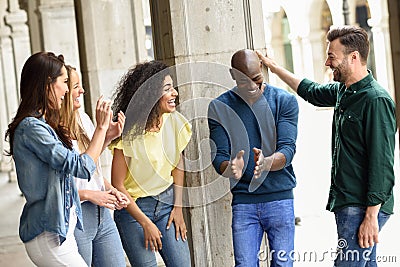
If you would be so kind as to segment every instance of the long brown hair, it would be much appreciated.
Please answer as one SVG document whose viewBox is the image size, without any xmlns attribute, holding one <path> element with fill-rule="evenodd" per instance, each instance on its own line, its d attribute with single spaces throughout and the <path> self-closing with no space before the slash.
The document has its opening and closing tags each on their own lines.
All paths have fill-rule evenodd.
<svg viewBox="0 0 400 267">
<path fill-rule="evenodd" d="M 68 128 L 71 134 L 71 138 L 77 141 L 80 152 L 86 151 L 90 143 L 90 139 L 87 134 L 83 127 L 78 110 L 74 110 L 74 99 L 72 99 L 72 91 L 74 90 L 72 82 L 73 82 L 71 78 L 72 72 L 76 72 L 76 68 L 69 65 L 66 65 L 67 72 L 68 76 L 68 85 L 69 91 L 66 95 L 62 104 L 61 109 L 61 122 L 64 126 Z"/>
<path fill-rule="evenodd" d="M 68 148 L 72 149 L 72 143 L 70 139 L 70 135 L 68 129 L 64 127 L 60 124 L 60 115 L 56 100 L 55 93 L 51 85 L 55 83 L 58 77 L 62 75 L 62 68 L 64 65 L 64 57 L 61 55 L 57 56 L 51 52 L 39 52 L 30 56 L 25 63 L 21 72 L 20 87 L 20 104 L 16 114 L 12 121 L 8 126 L 5 137 L 5 139 L 10 141 L 10 151 L 6 151 L 6 155 L 13 155 L 13 144 L 15 131 L 20 122 L 26 117 L 32 117 L 41 118 L 45 113 L 46 119 L 46 123 L 50 125 L 55 131 L 60 139 Z"/>
</svg>

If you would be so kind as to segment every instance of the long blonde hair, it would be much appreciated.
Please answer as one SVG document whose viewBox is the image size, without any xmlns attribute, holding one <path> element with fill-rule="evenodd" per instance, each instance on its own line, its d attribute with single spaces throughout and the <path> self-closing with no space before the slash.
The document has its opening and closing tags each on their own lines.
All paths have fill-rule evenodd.
<svg viewBox="0 0 400 267">
<path fill-rule="evenodd" d="M 71 76 L 72 72 L 77 70 L 75 68 L 69 65 L 65 65 L 67 70 L 68 78 L 68 85 L 69 91 L 63 101 L 60 113 L 61 113 L 61 122 L 64 126 L 64 127 L 68 128 L 71 134 L 71 138 L 74 140 L 77 140 L 78 146 L 80 152 L 86 151 L 90 143 L 90 139 L 87 134 L 82 125 L 81 119 L 78 110 L 74 110 L 72 95 L 73 86 Z"/>
</svg>

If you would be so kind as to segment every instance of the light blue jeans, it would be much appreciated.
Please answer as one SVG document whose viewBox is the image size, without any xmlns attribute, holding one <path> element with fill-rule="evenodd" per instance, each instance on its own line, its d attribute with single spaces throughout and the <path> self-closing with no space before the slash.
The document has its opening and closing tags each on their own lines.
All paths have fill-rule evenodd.
<svg viewBox="0 0 400 267">
<path fill-rule="evenodd" d="M 102 266 L 107 267 L 111 266 L 120 267 L 126 267 L 125 257 L 120 237 L 114 221 L 109 210 L 103 207 L 98 206 L 88 201 L 81 203 L 83 215 L 84 232 L 76 227 L 74 234 L 78 247 L 80 253 L 88 266 Z"/>
<path fill-rule="evenodd" d="M 335 217 L 337 226 L 338 240 L 338 252 L 334 266 L 339 267 L 377 267 L 376 258 L 376 250 L 377 246 L 376 243 L 373 247 L 367 248 L 361 248 L 358 243 L 358 230 L 365 216 L 365 208 L 361 207 L 346 207 L 335 212 Z M 384 225 L 390 217 L 390 215 L 381 211 L 378 214 L 379 231 Z"/>
<path fill-rule="evenodd" d="M 190 267 L 191 263 L 188 242 L 181 239 L 176 240 L 175 229 L 173 222 L 168 230 L 166 228 L 170 213 L 173 207 L 173 188 L 172 186 L 157 196 L 146 197 L 137 199 L 136 203 L 142 211 L 158 228 L 162 234 L 162 248 L 159 252 L 167 267 Z M 142 227 L 125 209 L 114 212 L 114 217 L 122 240 L 123 246 L 130 262 L 133 267 L 139 266 L 156 267 L 157 263 L 155 253 L 149 249 L 145 250 L 144 232 Z"/>
<path fill-rule="evenodd" d="M 267 233 L 270 251 L 271 267 L 283 266 L 288 267 L 294 266 L 290 254 L 294 249 L 295 217 L 294 216 L 293 199 L 287 199 L 270 202 L 253 204 L 236 204 L 232 206 L 232 225 L 233 241 L 235 261 L 235 266 L 246 267 L 252 267 L 259 266 L 260 260 L 265 260 L 265 253 L 260 253 L 260 247 L 264 232 Z"/>
</svg>

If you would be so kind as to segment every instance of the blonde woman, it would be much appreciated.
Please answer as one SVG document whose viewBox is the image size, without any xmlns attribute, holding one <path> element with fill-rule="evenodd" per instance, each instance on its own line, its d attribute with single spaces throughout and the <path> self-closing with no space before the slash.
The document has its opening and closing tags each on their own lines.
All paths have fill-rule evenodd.
<svg viewBox="0 0 400 267">
<path fill-rule="evenodd" d="M 88 266 L 102 266 L 106 267 L 111 266 L 122 267 L 126 266 L 124 253 L 119 235 L 115 223 L 112 218 L 110 210 L 120 209 L 126 207 L 130 200 L 126 196 L 111 185 L 103 176 L 101 167 L 98 161 L 96 166 L 96 170 L 89 181 L 75 178 L 76 184 L 81 202 L 84 230 L 79 229 L 75 229 L 75 237 L 79 251 Z M 77 71 L 72 67 L 67 65 L 68 81 L 69 91 L 66 96 L 61 109 L 61 117 L 64 124 L 70 129 L 72 141 L 74 149 L 80 152 L 85 150 L 88 145 L 93 134 L 94 126 L 89 116 L 84 112 L 79 109 L 81 106 L 81 96 L 84 92 Z M 111 122 L 107 132 L 103 148 L 107 146 L 113 138 L 117 137 L 121 134 L 126 116 L 120 111 L 117 116 L 117 122 Z"/>
</svg>

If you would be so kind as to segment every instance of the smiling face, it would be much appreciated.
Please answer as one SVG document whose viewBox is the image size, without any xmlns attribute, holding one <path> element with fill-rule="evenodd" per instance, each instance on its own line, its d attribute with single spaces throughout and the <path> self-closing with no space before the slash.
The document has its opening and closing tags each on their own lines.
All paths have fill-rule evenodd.
<svg viewBox="0 0 400 267">
<path fill-rule="evenodd" d="M 68 86 L 68 77 L 67 72 L 65 67 L 63 66 L 61 70 L 61 75 L 57 77 L 55 82 L 51 84 L 52 90 L 53 88 L 54 95 L 56 99 L 56 102 L 58 109 L 61 109 L 61 105 L 64 99 L 66 93 L 69 91 Z"/>
<path fill-rule="evenodd" d="M 325 63 L 325 66 L 330 67 L 333 73 L 333 80 L 339 82 L 346 83 L 350 78 L 352 74 L 352 71 L 349 65 L 349 58 L 351 55 L 344 55 L 345 48 L 340 42 L 338 38 L 328 44 L 327 53 L 328 56 Z"/>
<path fill-rule="evenodd" d="M 84 93 L 84 89 L 82 87 L 78 73 L 73 69 L 72 68 L 70 75 L 70 79 L 71 93 L 70 91 L 71 96 L 71 100 L 73 107 L 73 111 L 78 110 L 81 106 L 81 102 L 80 104 L 81 99 L 81 95 Z"/>
<path fill-rule="evenodd" d="M 261 63 L 258 58 L 257 54 L 253 50 L 244 49 L 236 52 L 232 57 L 231 61 L 232 69 L 230 70 L 232 78 L 236 81 L 237 86 L 238 90 L 238 94 L 246 101 L 250 103 L 256 102 L 262 94 L 265 88 L 265 84 L 263 82 L 264 78 L 262 72 Z"/>
<path fill-rule="evenodd" d="M 239 94 L 247 100 L 251 102 L 259 98 L 262 93 L 264 89 L 263 80 L 263 76 L 261 72 L 261 69 L 258 65 L 253 68 L 249 68 L 243 71 L 246 72 L 242 72 L 235 70 L 233 71 Z"/>
<path fill-rule="evenodd" d="M 175 101 L 178 95 L 178 91 L 174 88 L 173 81 L 170 75 L 167 75 L 164 80 L 162 86 L 162 96 L 159 101 L 160 109 L 161 114 L 166 113 L 170 113 L 176 110 L 176 105 Z"/>
</svg>

